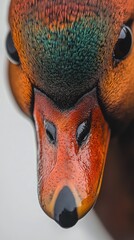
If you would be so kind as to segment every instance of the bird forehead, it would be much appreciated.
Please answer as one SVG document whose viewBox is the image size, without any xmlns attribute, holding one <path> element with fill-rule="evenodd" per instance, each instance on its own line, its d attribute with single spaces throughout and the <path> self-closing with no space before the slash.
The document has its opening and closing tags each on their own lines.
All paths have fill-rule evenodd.
<svg viewBox="0 0 134 240">
<path fill-rule="evenodd" d="M 99 49 L 104 45 L 105 37 L 108 33 L 110 27 L 109 20 L 111 13 L 107 10 L 107 19 L 106 21 L 101 12 L 101 7 L 98 11 L 97 2 L 95 1 L 52 1 L 16 1 L 12 1 L 10 15 L 12 32 L 14 41 L 20 57 L 23 66 L 25 64 L 25 71 L 30 70 L 30 68 L 37 67 L 36 71 L 39 76 L 37 77 L 44 79 L 44 73 L 49 82 L 49 78 L 56 78 L 58 84 L 58 79 L 64 78 L 65 82 L 70 80 L 72 83 L 73 74 L 78 80 L 89 77 L 89 71 L 94 74 L 99 65 L 96 65 L 103 59 L 97 59 Z M 90 63 L 90 67 L 86 65 Z M 28 63 L 28 70 L 26 66 Z M 75 74 L 79 72 L 82 74 Z"/>
<path fill-rule="evenodd" d="M 19 47 L 19 52 L 21 61 L 26 73 L 28 74 L 30 79 L 34 82 L 36 79 L 37 88 L 41 83 L 44 87 L 44 91 L 49 95 L 51 95 L 53 89 L 54 92 L 62 90 L 65 95 L 70 95 L 70 89 L 72 92 L 74 87 L 75 93 L 81 90 L 81 94 L 88 91 L 92 89 L 98 79 L 98 75 L 103 68 L 102 66 L 103 62 L 103 56 L 102 51 L 104 51 L 103 45 L 107 42 L 109 37 L 105 38 L 106 33 L 108 33 L 109 29 L 109 24 L 100 18 L 100 22 L 95 15 L 94 17 L 88 18 L 82 18 L 74 22 L 72 25 L 62 29 L 58 29 L 53 30 L 41 24 L 40 21 L 36 22 L 28 21 L 23 28 L 23 33 L 19 31 L 19 44 L 21 44 Z M 100 33 L 103 31 L 103 34 Z"/>
<path fill-rule="evenodd" d="M 73 102 L 83 94 L 91 90 L 95 85 L 97 81 L 101 76 L 101 72 L 104 72 L 104 61 L 108 63 L 108 56 L 111 60 L 112 47 L 115 40 L 115 36 L 118 37 L 117 32 L 123 22 L 124 12 L 124 6 L 127 8 L 124 0 L 118 2 L 114 0 L 110 1 L 105 0 L 101 1 L 93 0 L 49 0 L 51 1 L 45 0 L 12 0 L 10 8 L 10 23 L 13 36 L 13 39 L 21 61 L 22 68 L 34 85 L 43 91 L 57 101 L 63 100 L 62 102 L 70 101 Z"/>
<path fill-rule="evenodd" d="M 75 58 L 81 62 L 82 58 L 86 56 L 88 61 L 87 51 L 92 48 L 94 53 L 98 51 L 98 47 L 104 45 L 105 39 L 106 37 L 108 41 L 108 36 L 111 28 L 116 29 L 117 23 L 122 21 L 122 11 L 123 13 L 121 2 L 118 3 L 114 0 L 110 1 L 104 0 L 103 1 L 91 0 L 51 0 L 12 0 L 10 8 L 10 21 L 14 42 L 23 63 L 23 59 L 29 59 L 31 55 L 33 63 L 33 58 L 37 60 L 42 68 L 41 63 L 45 63 L 44 59 L 51 60 L 51 63 L 59 58 L 64 60 L 65 54 L 70 58 L 70 54 L 74 56 L 75 51 Z M 112 28 L 113 23 L 114 27 Z M 91 55 L 92 57 L 92 50 Z"/>
<path fill-rule="evenodd" d="M 73 21 L 83 15 L 88 15 L 90 11 L 91 12 L 97 13 L 101 10 L 105 11 L 107 9 L 112 10 L 110 11 L 115 13 L 114 14 L 117 12 L 124 12 L 125 9 L 127 13 L 128 12 L 132 10 L 132 6 L 133 0 L 118 0 L 120 1 L 112 0 L 111 1 L 105 0 L 70 0 L 71 1 L 65 0 L 11 0 L 11 4 L 14 11 L 15 15 L 21 16 L 31 14 L 45 22 L 49 24 L 53 21 L 55 22 L 57 19 L 62 22 L 63 21 L 68 19 L 69 22 Z"/>
</svg>

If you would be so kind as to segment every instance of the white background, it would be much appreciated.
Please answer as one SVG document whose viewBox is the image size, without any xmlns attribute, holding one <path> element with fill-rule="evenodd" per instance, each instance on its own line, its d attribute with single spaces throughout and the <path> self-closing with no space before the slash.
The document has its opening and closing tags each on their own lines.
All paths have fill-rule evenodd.
<svg viewBox="0 0 134 240">
<path fill-rule="evenodd" d="M 65 230 L 61 228 L 52 220 L 45 215 L 41 209 L 38 202 L 36 189 L 37 185 L 36 180 L 36 145 L 34 131 L 33 127 L 30 121 L 21 114 L 16 106 L 8 85 L 7 70 L 7 64 L 5 48 L 5 39 L 8 29 L 7 18 L 8 20 L 8 10 L 9 0 L 0 0 L 0 239 L 3 240 L 78 240 L 108 240 L 112 239 L 109 237 L 99 221 L 93 211 L 88 214 L 72 228 L 68 230 Z"/>
</svg>

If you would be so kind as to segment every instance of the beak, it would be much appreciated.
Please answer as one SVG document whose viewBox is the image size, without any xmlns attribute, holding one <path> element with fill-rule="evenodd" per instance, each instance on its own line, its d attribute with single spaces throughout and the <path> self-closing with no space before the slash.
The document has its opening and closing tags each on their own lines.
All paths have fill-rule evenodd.
<svg viewBox="0 0 134 240">
<path fill-rule="evenodd" d="M 34 109 L 34 117 L 38 146 L 38 191 L 40 204 L 43 210 L 60 225 L 65 228 L 71 227 L 91 209 L 97 198 L 100 189 L 109 141 L 110 135 L 110 131 L 99 107 L 95 90 L 85 95 L 77 102 L 73 108 L 63 111 L 56 106 L 46 95 L 35 89 L 34 92 L 35 96 Z"/>
</svg>

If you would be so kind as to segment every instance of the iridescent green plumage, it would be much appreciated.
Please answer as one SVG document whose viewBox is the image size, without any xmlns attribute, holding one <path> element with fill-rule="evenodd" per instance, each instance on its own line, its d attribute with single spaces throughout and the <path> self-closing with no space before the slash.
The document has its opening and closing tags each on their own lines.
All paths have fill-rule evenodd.
<svg viewBox="0 0 134 240">
<path fill-rule="evenodd" d="M 110 62 L 109 55 L 112 59 L 112 47 L 114 38 L 109 35 L 109 30 L 114 37 L 114 33 L 112 24 L 115 22 L 114 16 L 111 16 L 111 10 L 105 6 L 98 7 L 96 2 L 93 6 L 91 0 L 88 5 L 87 1 L 71 1 L 69 2 L 56 0 L 58 1 L 51 1 L 44 4 L 44 1 L 38 1 L 35 3 L 30 3 L 26 1 L 18 14 L 18 19 L 12 15 L 14 25 L 22 25 L 17 28 L 22 30 L 16 30 L 18 35 L 19 43 L 14 40 L 16 47 L 19 51 L 22 67 L 29 78 L 33 82 L 35 86 L 43 91 L 59 105 L 60 107 L 65 108 L 72 106 L 83 94 L 93 89 L 101 75 L 104 74 L 104 67 L 109 60 Z M 16 10 L 20 6 L 18 2 L 18 6 L 15 4 Z M 106 18 L 103 17 L 107 14 Z M 111 6 L 113 8 L 112 3 Z"/>
</svg>

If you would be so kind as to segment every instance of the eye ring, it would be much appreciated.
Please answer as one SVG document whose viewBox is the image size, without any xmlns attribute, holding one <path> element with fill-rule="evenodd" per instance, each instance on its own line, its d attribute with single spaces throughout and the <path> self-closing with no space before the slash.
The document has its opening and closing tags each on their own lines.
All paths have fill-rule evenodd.
<svg viewBox="0 0 134 240">
<path fill-rule="evenodd" d="M 115 64 L 115 65 L 119 63 L 121 61 L 127 58 L 127 57 L 130 53 L 132 49 L 133 37 L 132 31 L 130 27 L 126 25 L 123 25 L 123 26 L 120 33 L 118 40 L 115 45 L 113 53 L 113 60 Z"/>
<path fill-rule="evenodd" d="M 11 33 L 11 31 L 10 31 L 7 36 L 6 41 L 6 49 L 8 58 L 10 62 L 16 65 L 19 65 L 20 64 L 20 60 L 18 54 L 18 53 L 14 45 Z"/>
</svg>

